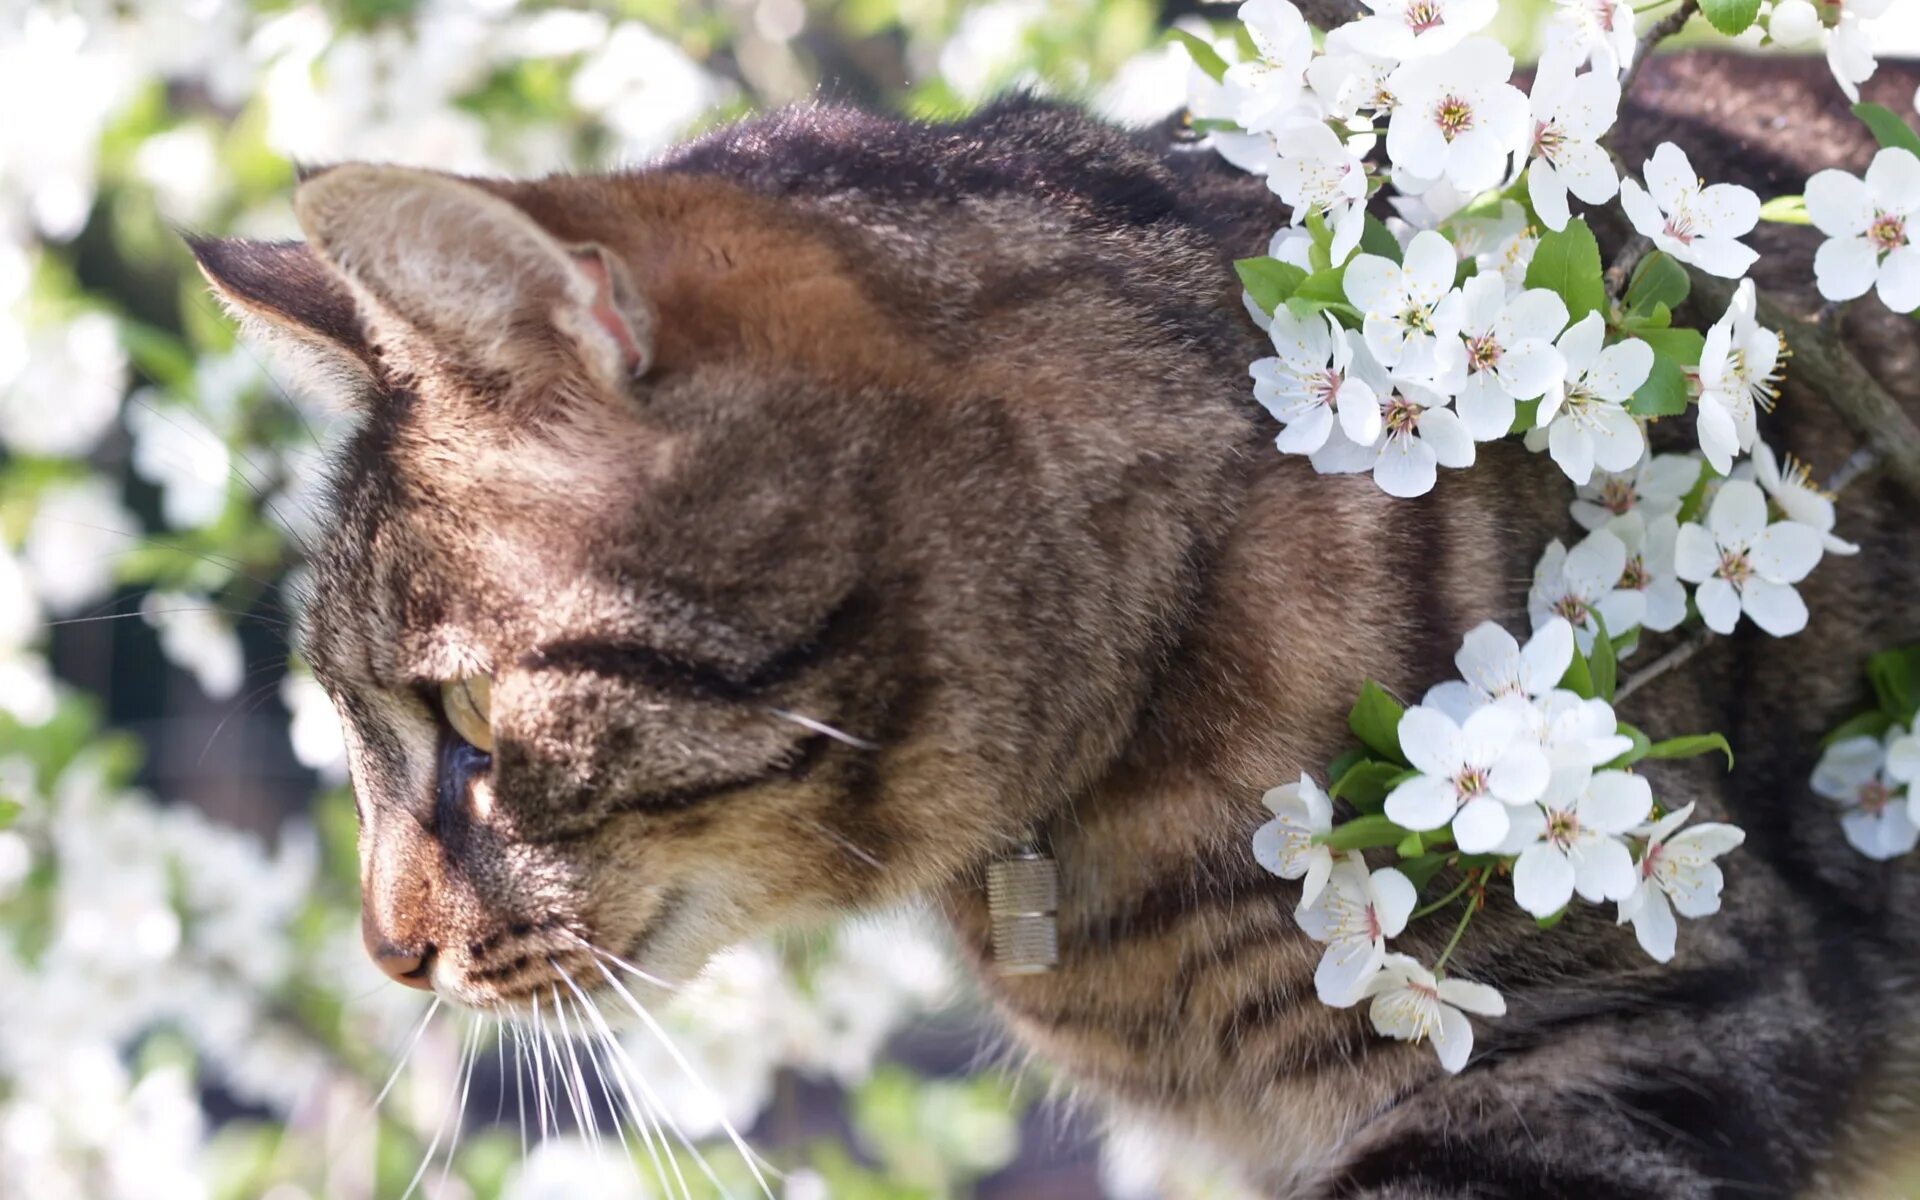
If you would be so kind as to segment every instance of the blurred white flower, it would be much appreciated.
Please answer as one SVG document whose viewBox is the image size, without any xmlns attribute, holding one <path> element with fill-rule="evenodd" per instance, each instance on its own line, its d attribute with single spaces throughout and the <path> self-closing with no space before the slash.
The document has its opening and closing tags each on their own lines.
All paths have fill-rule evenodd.
<svg viewBox="0 0 1920 1200">
<path fill-rule="evenodd" d="M 1404 60 L 1443 54 L 1458 47 L 1464 39 L 1486 27 L 1497 14 L 1497 0 L 1362 0 L 1371 11 L 1352 23 L 1354 39 L 1374 48 L 1381 55 Z"/>
<path fill-rule="evenodd" d="M 1275 816 L 1255 832 L 1251 846 L 1256 860 L 1269 871 L 1285 879 L 1304 878 L 1297 912 L 1315 904 L 1335 865 L 1331 848 L 1313 843 L 1313 837 L 1331 831 L 1332 801 L 1305 772 L 1296 782 L 1267 791 L 1262 801 Z"/>
<path fill-rule="evenodd" d="M 1553 0 L 1559 10 L 1548 32 L 1549 45 L 1563 44 L 1571 48 L 1578 63 L 1592 62 L 1596 71 L 1618 76 L 1631 64 L 1637 44 L 1635 14 L 1628 0 Z"/>
<path fill-rule="evenodd" d="M 24 361 L 11 377 L 0 377 L 0 439 L 14 452 L 34 455 L 78 457 L 90 451 L 118 410 L 126 382 L 127 360 L 114 319 L 102 313 L 89 311 L 63 324 L 38 328 L 29 334 Z"/>
<path fill-rule="evenodd" d="M 1613 473 L 1628 470 L 1640 461 L 1646 450 L 1645 436 L 1638 420 L 1625 407 L 1650 374 L 1655 361 L 1651 347 L 1639 338 L 1628 338 L 1603 348 L 1606 321 L 1597 309 L 1569 328 L 1556 344 L 1564 365 L 1562 377 L 1551 384 L 1538 410 L 1536 429 L 1528 431 L 1527 446 L 1537 450 L 1543 440 L 1553 460 L 1576 486 L 1588 483 L 1596 466 Z"/>
<path fill-rule="evenodd" d="M 937 71 L 963 100 L 976 101 L 1011 82 L 1008 75 L 1018 62 L 1022 46 L 1031 29 L 1047 15 L 1044 0 L 993 0 L 984 4 L 964 6 L 954 32 L 938 50 Z M 625 54 L 618 59 L 608 53 L 595 60 L 603 71 L 616 72 L 630 82 L 647 73 L 661 78 L 655 106 L 687 103 L 667 98 L 672 94 L 665 87 L 682 68 L 662 55 L 680 53 L 640 26 L 631 24 L 621 28 L 635 31 Z M 590 110 L 601 107 L 601 80 L 596 77 L 583 94 L 580 76 L 576 76 L 574 100 Z M 689 120 L 707 105 L 690 106 Z M 666 132 L 663 141 L 671 139 L 675 132 Z M 649 57 L 653 60 L 650 71 L 645 69 Z"/>
<path fill-rule="evenodd" d="M 195 227 L 206 221 L 220 195 L 222 184 L 217 146 L 209 129 L 201 124 L 186 124 L 144 140 L 135 155 L 134 167 L 153 190 L 160 213 L 174 223 Z"/>
<path fill-rule="evenodd" d="M 1564 230 L 1571 218 L 1566 196 L 1570 192 L 1590 206 L 1609 202 L 1619 190 L 1618 176 L 1610 158 L 1596 143 L 1614 124 L 1620 99 L 1619 81 L 1610 71 L 1592 71 L 1576 77 L 1576 51 L 1550 48 L 1539 62 L 1529 100 L 1534 120 L 1527 179 L 1529 197 L 1542 221 L 1552 230 Z"/>
<path fill-rule="evenodd" d="M 133 440 L 132 463 L 137 474 L 161 489 L 162 514 L 169 525 L 180 530 L 206 526 L 218 518 L 226 506 L 232 463 L 226 442 L 194 413 L 165 401 L 151 388 L 135 392 L 125 412 L 125 422 Z"/>
<path fill-rule="evenodd" d="M 1638 883 L 1634 891 L 1618 904 L 1618 923 L 1632 922 L 1639 945 L 1656 961 L 1669 962 L 1674 955 L 1676 936 L 1675 911 L 1692 919 L 1717 913 L 1724 881 L 1722 870 L 1713 860 L 1744 844 L 1745 832 L 1730 824 L 1708 823 L 1682 830 L 1695 808 L 1692 803 L 1663 817 L 1647 831 L 1648 840 L 1637 866 Z"/>
<path fill-rule="evenodd" d="M 347 760 L 343 729 L 338 713 L 323 687 L 310 674 L 294 672 L 283 677 L 279 689 L 281 702 L 290 713 L 289 736 L 295 757 L 302 765 L 319 773 L 327 782 L 337 784 L 347 779 Z"/>
<path fill-rule="evenodd" d="M 1697 482 L 1702 469 L 1700 461 L 1691 455 L 1662 454 L 1645 457 L 1631 471 L 1615 472 L 1597 469 L 1586 483 L 1576 488 L 1576 498 L 1570 505 L 1571 516 L 1584 529 L 1591 531 L 1606 525 L 1617 516 L 1639 511 L 1649 518 L 1678 513 L 1683 500 Z"/>
<path fill-rule="evenodd" d="M 142 596 L 141 610 L 146 622 L 158 631 L 162 651 L 171 662 L 192 674 L 203 692 L 212 699 L 225 699 L 237 692 L 243 679 L 245 666 L 243 649 L 233 628 L 207 597 L 189 593 L 155 591 Z"/>
<path fill-rule="evenodd" d="M 1339 326 L 1328 313 L 1301 317 L 1281 305 L 1269 320 L 1268 333 L 1277 355 L 1255 361 L 1250 367 L 1255 397 L 1284 427 L 1274 443 L 1282 453 L 1311 454 L 1325 446 L 1337 418 L 1347 437 L 1359 446 L 1370 446 L 1380 437 L 1382 416 L 1380 402 L 1366 378 L 1351 370 L 1360 336 Z"/>
<path fill-rule="evenodd" d="M 585 1196 L 598 1200 L 647 1200 L 653 1193 L 642 1187 L 627 1153 L 618 1153 L 573 1135 L 542 1137 L 509 1175 L 501 1194 L 502 1200 L 577 1200 Z"/>
<path fill-rule="evenodd" d="M 1398 870 L 1387 866 L 1369 873 L 1357 854 L 1336 862 L 1328 882 L 1313 905 L 1295 911 L 1296 924 L 1311 937 L 1328 945 L 1315 972 L 1315 988 L 1320 1001 L 1334 1007 L 1350 1007 L 1363 998 L 1367 985 L 1386 958 L 1386 939 L 1400 935 L 1418 899 L 1412 883 Z"/>
<path fill-rule="evenodd" d="M 141 544 L 142 533 L 138 520 L 119 503 L 118 490 L 104 478 L 92 475 L 81 481 L 52 485 L 40 493 L 23 547 L 23 561 L 37 593 L 52 613 L 69 615 L 106 597 L 112 590 L 118 561 Z"/>
<path fill-rule="evenodd" d="M 1593 771 L 1583 764 L 1557 768 L 1539 803 L 1512 813 L 1513 831 L 1500 851 L 1520 853 L 1513 871 L 1514 897 L 1519 906 L 1537 918 L 1548 917 L 1566 906 L 1576 891 L 1589 902 L 1626 899 L 1636 888 L 1633 858 L 1624 838 L 1651 815 L 1652 791 L 1645 777 L 1622 770 Z"/>
<path fill-rule="evenodd" d="M 1734 456 L 1752 449 L 1758 438 L 1758 409 L 1771 407 L 1776 387 L 1783 344 L 1778 334 L 1757 324 L 1757 298 L 1751 279 L 1741 281 L 1721 318 L 1707 332 L 1697 371 L 1700 389 L 1697 401 L 1696 429 L 1702 452 L 1721 476 L 1730 473 Z"/>
<path fill-rule="evenodd" d="M 1767 494 L 1771 503 L 1785 518 L 1810 526 L 1820 533 L 1825 553 L 1846 556 L 1858 553 L 1858 546 L 1833 534 L 1836 518 L 1834 497 L 1814 483 L 1808 466 L 1789 455 L 1783 465 L 1764 442 L 1756 441 L 1752 451 L 1753 478 Z"/>
<path fill-rule="evenodd" d="M 1675 554 L 1679 523 L 1672 512 L 1648 517 L 1646 508 L 1636 508 L 1608 521 L 1606 528 L 1620 539 L 1628 552 L 1621 582 L 1622 589 L 1639 591 L 1644 596 L 1643 628 L 1655 632 L 1667 632 L 1677 627 L 1686 617 L 1687 595 L 1676 573 Z"/>
<path fill-rule="evenodd" d="M 87 16 L 60 7 L 36 5 L 13 9 L 6 19 L 11 31 L 0 43 L 0 111 L 9 115 L 0 125 L 0 229 L 13 223 L 7 218 L 17 211 L 49 239 L 67 240 L 81 231 L 94 204 L 96 150 L 104 127 L 127 99 L 143 73 L 121 48 L 91 28 Z"/>
<path fill-rule="evenodd" d="M 604 45 L 580 66 L 571 83 L 571 99 L 587 111 L 598 113 L 620 141 L 620 154 L 631 161 L 649 159 L 667 148 L 701 116 L 728 99 L 729 89 L 672 43 L 638 23 L 626 22 L 616 27 Z M 1006 36 L 1017 37 L 1012 27 L 1037 15 L 1042 6 L 1027 0 L 1015 0 L 983 9 L 969 9 L 963 20 L 963 32 L 970 23 L 995 19 L 979 14 L 1004 11 Z M 969 86 L 989 86 L 984 81 L 994 68 L 975 62 L 963 68 L 968 53 L 954 49 L 954 71 L 972 83 L 954 82 L 964 96 Z M 942 54 L 943 71 L 949 65 L 946 53 Z"/>
<path fill-rule="evenodd" d="M 1882 737 L 1860 736 L 1840 740 L 1824 750 L 1813 771 L 1810 784 L 1815 793 L 1840 805 L 1841 825 L 1849 844 L 1868 857 L 1882 862 L 1910 853 L 1920 841 L 1920 824 L 1913 809 L 1911 778 L 1898 777 L 1890 761 L 1890 750 L 1914 739 L 1903 726 L 1893 725 Z"/>
<path fill-rule="evenodd" d="M 1498 184 L 1511 153 L 1523 149 L 1529 121 L 1527 97 L 1510 83 L 1514 59 L 1497 41 L 1474 36 L 1441 56 L 1413 60 L 1393 71 L 1386 84 L 1398 101 L 1389 120 L 1386 147 L 1395 166 L 1424 181 L 1447 180 L 1463 193 L 1473 195 Z"/>
</svg>

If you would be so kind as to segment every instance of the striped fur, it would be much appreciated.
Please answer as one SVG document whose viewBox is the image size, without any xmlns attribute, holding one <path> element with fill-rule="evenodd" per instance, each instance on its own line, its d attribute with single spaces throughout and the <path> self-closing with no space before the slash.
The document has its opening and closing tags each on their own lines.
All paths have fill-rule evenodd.
<svg viewBox="0 0 1920 1200">
<path fill-rule="evenodd" d="M 1462 632 L 1489 616 L 1519 629 L 1532 558 L 1565 524 L 1566 485 L 1542 459 L 1502 444 L 1416 502 L 1276 456 L 1244 369 L 1261 351 L 1229 267 L 1281 221 L 1262 188 L 1166 133 L 1125 135 L 1052 105 L 1014 99 L 955 126 L 922 126 L 821 107 L 745 122 L 630 175 L 473 182 L 436 196 L 507 233 L 456 250 L 497 264 L 463 294 L 435 296 L 436 266 L 382 258 L 456 251 L 381 241 L 379 220 L 310 226 L 313 246 L 197 245 L 208 275 L 240 312 L 333 354 L 358 386 L 363 427 L 339 469 L 335 526 L 319 559 L 306 652 L 347 718 L 361 806 L 369 934 L 436 955 L 439 986 L 468 1004 L 513 1004 L 583 937 L 676 976 L 743 935 L 918 894 L 938 900 L 1017 1043 L 1089 1090 L 1211 1147 L 1272 1195 L 1326 1197 L 1675 1197 L 1861 1194 L 1911 1118 L 1920 1006 L 1914 999 L 1916 873 L 1853 856 L 1805 783 L 1820 732 L 1864 702 L 1858 666 L 1872 650 L 1920 635 L 1920 533 L 1911 502 L 1870 478 L 1846 494 L 1842 527 L 1864 553 L 1824 563 L 1807 586 L 1814 624 L 1784 644 L 1742 632 L 1632 699 L 1625 716 L 1657 731 L 1725 730 L 1742 752 L 1730 777 L 1704 762 L 1657 767 L 1656 791 L 1751 832 L 1729 867 L 1728 911 L 1684 929 L 1679 960 L 1658 969 L 1599 911 L 1577 911 L 1555 935 L 1496 905 L 1455 960 L 1511 997 L 1460 1077 L 1312 998 L 1313 947 L 1292 925 L 1296 886 L 1264 874 L 1247 851 L 1263 789 L 1331 760 L 1362 678 L 1414 695 L 1442 675 Z M 1861 166 L 1872 151 L 1816 65 L 1691 56 L 1654 63 L 1622 128 L 1630 160 L 1669 137 L 1712 179 L 1789 192 L 1821 165 Z M 984 864 L 1036 830 L 1062 865 L 1061 970 L 1001 979 L 985 959 Z M 513 266 L 596 245 L 631 278 L 648 373 L 616 387 L 567 316 L 578 281 L 524 282 Z M 435 784 L 448 735 L 430 700 L 438 679 L 492 673 L 497 741 L 485 820 Z M 1826 469 L 1853 445 L 1819 397 L 1790 385 L 1769 440 Z M 1891 389 L 1920 396 L 1912 324 L 1862 310 L 1851 333 Z M 1766 227 L 1761 285 L 1809 306 L 1809 231 Z M 432 329 L 485 330 L 470 306 L 498 315 L 499 338 L 458 353 Z M 1870 89 L 1910 98 L 1916 73 L 1887 64 Z M 1424 923 L 1405 939 L 1422 955 L 1445 933 Z M 799 714 L 854 736 L 841 741 L 779 714 Z M 472 196 L 509 201 L 527 231 Z"/>
</svg>

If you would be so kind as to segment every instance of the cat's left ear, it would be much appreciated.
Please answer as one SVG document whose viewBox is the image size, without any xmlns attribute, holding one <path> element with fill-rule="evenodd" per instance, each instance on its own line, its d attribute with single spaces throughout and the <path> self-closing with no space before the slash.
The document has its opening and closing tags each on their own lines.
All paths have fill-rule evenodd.
<svg viewBox="0 0 1920 1200">
<path fill-rule="evenodd" d="M 404 167 L 349 164 L 326 170 L 305 180 L 295 193 L 295 212 L 314 249 L 348 283 L 378 342 L 404 351 L 414 334 L 431 354 L 511 381 L 515 387 L 548 388 L 585 375 L 601 388 L 618 392 L 651 365 L 653 314 L 616 257 L 598 246 L 563 244 L 507 199 L 455 177 Z"/>
</svg>

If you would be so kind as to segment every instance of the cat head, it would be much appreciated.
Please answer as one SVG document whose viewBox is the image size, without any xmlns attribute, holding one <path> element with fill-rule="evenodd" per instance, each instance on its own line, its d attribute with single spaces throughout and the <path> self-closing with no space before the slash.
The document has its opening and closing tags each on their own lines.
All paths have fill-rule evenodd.
<svg viewBox="0 0 1920 1200">
<path fill-rule="evenodd" d="M 969 880 L 1115 759 L 1194 592 L 1199 548 L 1222 520 L 1221 449 L 1244 424 L 1220 383 L 1179 361 L 1179 339 L 1113 296 L 994 292 L 992 274 L 1030 256 L 1076 252 L 1067 232 L 978 266 L 911 267 L 860 218 L 829 217 L 707 177 L 659 175 L 490 183 L 389 166 L 347 165 L 307 177 L 294 198 L 306 242 L 196 241 L 201 268 L 241 319 L 321 365 L 359 415 L 336 471 L 331 527 L 315 550 L 302 650 L 343 717 L 359 814 L 366 945 L 392 976 L 474 1006 L 512 1006 L 559 986 L 604 984 L 602 951 L 673 981 L 742 937 Z M 1238 296 L 1223 285 L 1217 303 L 1228 320 Z"/>
</svg>

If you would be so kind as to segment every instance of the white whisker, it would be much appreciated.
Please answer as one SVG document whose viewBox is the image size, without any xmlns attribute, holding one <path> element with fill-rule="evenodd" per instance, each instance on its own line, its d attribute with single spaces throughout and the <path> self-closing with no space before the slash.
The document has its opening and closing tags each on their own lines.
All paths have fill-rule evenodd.
<svg viewBox="0 0 1920 1200">
<path fill-rule="evenodd" d="M 625 1062 L 626 1067 L 615 1071 L 615 1079 L 626 1100 L 627 1108 L 642 1139 L 663 1192 L 672 1194 L 661 1159 L 663 1150 L 683 1193 L 689 1194 L 676 1157 L 666 1143 L 666 1134 L 659 1126 L 657 1118 L 650 1118 L 650 1107 L 645 1107 L 635 1098 L 628 1075 L 632 1065 L 598 1008 L 567 971 L 556 963 L 556 968 L 585 1009 L 605 1050 L 611 1055 Z M 634 1078 L 638 1078 L 638 1071 L 632 1071 Z"/>
<path fill-rule="evenodd" d="M 442 999 L 437 993 L 406 1040 L 403 1050 L 387 1080 L 371 1104 L 371 1108 L 377 1111 L 395 1084 L 410 1059 L 429 1023 L 442 1004 Z"/>
<path fill-rule="evenodd" d="M 554 1006 L 561 1033 L 561 1043 L 565 1049 L 577 1098 L 576 1106 L 584 1121 L 583 1133 L 591 1148 L 598 1154 L 601 1150 L 597 1111 L 593 1108 L 589 1091 L 576 1049 L 575 1042 L 562 1002 L 563 998 L 555 987 L 553 994 Z"/>
<path fill-rule="evenodd" d="M 813 732 L 833 739 L 851 747 L 866 751 L 876 751 L 880 749 L 879 744 L 853 735 L 814 718 L 769 705 L 765 710 L 772 715 L 799 725 Z"/>
<path fill-rule="evenodd" d="M 413 1195 L 436 1156 L 441 1139 L 445 1134 L 448 1121 L 454 1110 L 454 1103 L 458 1096 L 460 1082 L 457 1074 L 454 1089 L 450 1092 L 448 1101 L 434 1135 L 419 1166 L 402 1195 L 400 1200 L 406 1200 Z M 471 1024 L 468 1029 L 468 1041 L 472 1040 L 477 1026 Z M 461 1062 L 465 1062 L 467 1056 L 463 1048 Z"/>
<path fill-rule="evenodd" d="M 452 1171 L 464 1126 L 473 1078 L 476 1072 L 480 1056 L 480 1037 L 482 1022 L 476 1016 L 470 1026 L 469 1046 L 466 1055 L 464 1082 L 460 1083 L 459 1102 L 452 1128 L 452 1133 L 437 1192 L 443 1195 L 447 1192 L 447 1183 Z"/>
</svg>

